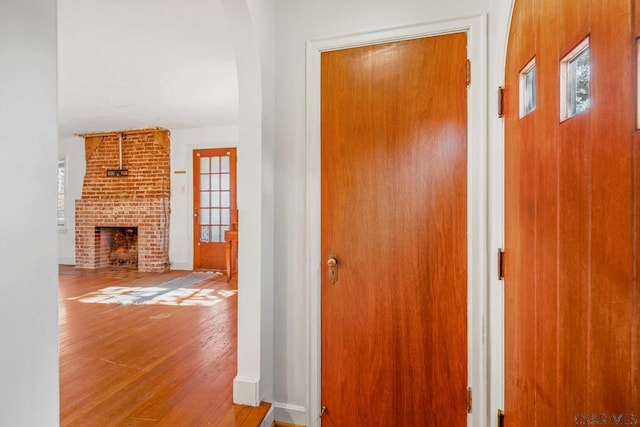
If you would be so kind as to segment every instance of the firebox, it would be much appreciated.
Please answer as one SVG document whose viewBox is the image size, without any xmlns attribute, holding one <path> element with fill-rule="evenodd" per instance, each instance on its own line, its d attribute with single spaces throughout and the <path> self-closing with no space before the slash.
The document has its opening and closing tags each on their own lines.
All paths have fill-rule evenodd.
<svg viewBox="0 0 640 427">
<path fill-rule="evenodd" d="M 107 266 L 137 269 L 138 263 L 138 231 L 137 227 L 96 227 L 96 241 L 99 246 L 96 251 L 97 257 L 96 264 L 101 267 Z"/>
</svg>

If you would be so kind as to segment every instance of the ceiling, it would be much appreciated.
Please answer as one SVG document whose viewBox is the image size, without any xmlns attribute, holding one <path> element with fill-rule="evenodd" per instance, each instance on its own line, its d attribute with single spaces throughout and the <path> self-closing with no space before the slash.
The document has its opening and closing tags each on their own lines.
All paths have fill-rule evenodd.
<svg viewBox="0 0 640 427">
<path fill-rule="evenodd" d="M 221 0 L 58 0 L 58 58 L 59 132 L 61 137 L 82 133 L 160 126 L 168 130 L 237 124 L 238 92 L 235 61 Z"/>
</svg>

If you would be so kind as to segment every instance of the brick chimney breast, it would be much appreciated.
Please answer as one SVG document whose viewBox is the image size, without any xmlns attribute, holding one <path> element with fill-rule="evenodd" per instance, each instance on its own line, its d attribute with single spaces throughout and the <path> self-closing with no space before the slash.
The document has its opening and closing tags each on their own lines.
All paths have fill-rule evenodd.
<svg viewBox="0 0 640 427">
<path fill-rule="evenodd" d="M 76 200 L 76 268 L 100 268 L 106 265 L 100 250 L 100 238 L 97 234 L 101 228 L 112 227 L 137 228 L 138 271 L 161 272 L 169 269 L 170 162 L 169 130 L 160 128 L 148 128 L 78 135 L 85 138 L 85 152 L 86 168 L 81 199 Z"/>
</svg>

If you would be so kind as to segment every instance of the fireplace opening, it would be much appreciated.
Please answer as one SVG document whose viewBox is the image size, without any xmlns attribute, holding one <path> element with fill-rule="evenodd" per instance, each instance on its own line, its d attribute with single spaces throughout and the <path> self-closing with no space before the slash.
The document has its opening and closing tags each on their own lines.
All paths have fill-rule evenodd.
<svg viewBox="0 0 640 427">
<path fill-rule="evenodd" d="M 96 253 L 100 254 L 97 264 L 101 267 L 112 267 L 138 269 L 138 227 L 96 227 L 96 237 L 100 246 Z"/>
</svg>

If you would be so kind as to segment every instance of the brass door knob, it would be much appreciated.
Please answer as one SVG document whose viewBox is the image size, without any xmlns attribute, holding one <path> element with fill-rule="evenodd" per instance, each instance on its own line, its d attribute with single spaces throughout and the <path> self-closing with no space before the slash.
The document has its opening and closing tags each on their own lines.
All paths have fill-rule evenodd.
<svg viewBox="0 0 640 427">
<path fill-rule="evenodd" d="M 329 279 L 332 283 L 336 283 L 338 279 L 338 263 L 335 254 L 331 254 L 330 257 L 327 262 L 327 266 L 329 267 Z"/>
</svg>

